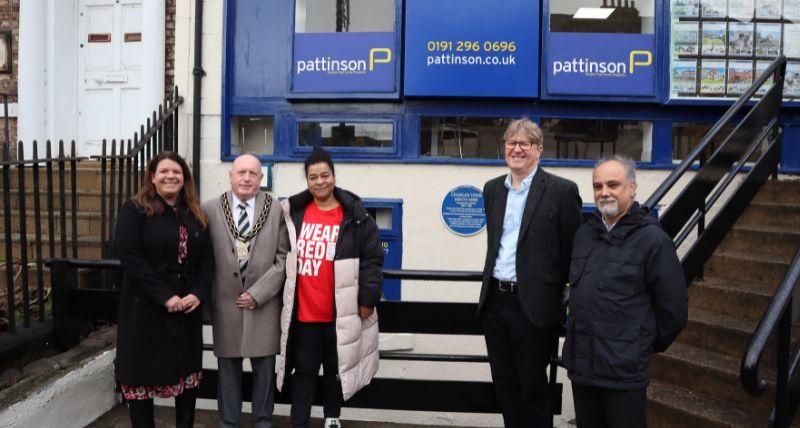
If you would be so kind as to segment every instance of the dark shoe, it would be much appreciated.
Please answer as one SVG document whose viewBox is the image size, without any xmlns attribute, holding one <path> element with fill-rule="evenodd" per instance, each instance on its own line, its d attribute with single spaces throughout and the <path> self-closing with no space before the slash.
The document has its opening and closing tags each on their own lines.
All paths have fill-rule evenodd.
<svg viewBox="0 0 800 428">
<path fill-rule="evenodd" d="M 192 428 L 194 424 L 195 409 L 197 392 L 196 387 L 191 389 L 184 390 L 184 393 L 176 397 L 175 398 L 176 424 L 176 428 Z"/>
<path fill-rule="evenodd" d="M 154 414 L 153 399 L 147 399 L 145 400 L 126 400 L 126 406 L 128 407 L 132 428 L 154 428 Z"/>
</svg>

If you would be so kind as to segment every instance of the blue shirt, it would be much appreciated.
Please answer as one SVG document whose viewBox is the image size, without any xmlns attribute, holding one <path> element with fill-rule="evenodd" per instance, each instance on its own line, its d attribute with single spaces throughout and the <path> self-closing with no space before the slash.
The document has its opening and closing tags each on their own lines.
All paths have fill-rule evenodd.
<svg viewBox="0 0 800 428">
<path fill-rule="evenodd" d="M 525 205 L 529 192 L 533 178 L 538 169 L 538 164 L 527 178 L 523 180 L 518 191 L 512 187 L 512 180 L 510 172 L 505 181 L 505 186 L 508 190 L 502 234 L 500 242 L 500 246 L 494 268 L 493 275 L 497 280 L 517 282 L 516 265 L 516 254 L 520 227 Z"/>
</svg>

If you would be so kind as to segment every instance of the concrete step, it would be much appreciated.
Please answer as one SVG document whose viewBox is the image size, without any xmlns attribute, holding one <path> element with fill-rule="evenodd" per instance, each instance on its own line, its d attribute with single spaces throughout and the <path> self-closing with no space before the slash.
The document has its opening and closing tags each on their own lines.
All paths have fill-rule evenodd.
<svg viewBox="0 0 800 428">
<path fill-rule="evenodd" d="M 102 258 L 101 245 L 99 236 L 79 236 L 77 242 L 78 258 L 95 259 Z M 27 253 L 29 261 L 35 260 L 35 236 L 29 233 L 26 240 L 28 244 Z M 20 241 L 18 235 L 12 235 L 12 252 L 14 260 L 20 260 Z M 45 258 L 51 257 L 49 246 L 50 241 L 48 235 L 42 235 L 42 257 Z M 60 236 L 56 236 L 54 241 L 55 245 L 55 253 L 53 257 L 58 258 L 62 258 Z M 67 253 L 66 257 L 72 258 L 72 243 L 71 238 L 68 234 L 67 239 Z M 0 248 L 0 258 L 6 259 L 5 248 Z"/>
<path fill-rule="evenodd" d="M 79 236 L 94 235 L 100 233 L 101 223 L 101 213 L 96 211 L 82 211 L 77 213 L 77 226 Z M 35 211 L 31 210 L 26 210 L 26 233 L 35 234 Z M 20 215 L 19 211 L 13 210 L 10 217 L 12 225 L 11 230 L 14 233 L 18 233 L 20 229 Z M 61 212 L 57 210 L 53 212 L 54 224 L 54 233 L 57 237 L 61 232 Z M 49 234 L 48 216 L 43 212 L 40 219 L 41 223 L 41 232 L 44 234 Z M 71 234 L 72 230 L 72 214 L 70 210 L 65 212 L 67 234 Z M 5 231 L 5 222 L 0 222 L 0 235 Z"/>
<path fill-rule="evenodd" d="M 719 249 L 723 251 L 750 251 L 756 249 L 763 254 L 785 255 L 786 254 L 794 255 L 800 247 L 800 224 L 791 227 L 775 226 L 768 226 L 745 224 L 737 224 L 728 234 L 720 245 Z"/>
<path fill-rule="evenodd" d="M 90 188 L 95 188 L 99 189 L 102 183 L 102 171 L 99 166 L 95 166 L 95 162 L 79 162 L 76 171 L 76 186 L 83 189 Z M 24 172 L 25 184 L 25 189 L 32 189 L 34 182 L 34 169 L 27 165 Z M 19 189 L 19 173 L 17 168 L 11 169 L 10 184 L 10 188 L 15 189 Z M 64 181 L 66 189 L 71 187 L 71 177 L 72 171 L 69 164 L 66 164 L 64 170 Z M 60 183 L 60 177 L 57 164 L 54 164 L 52 171 L 52 183 L 56 189 Z M 47 171 L 45 167 L 39 167 L 39 185 L 43 187 L 47 185 Z M 106 181 L 110 181 L 110 163 L 106 170 L 107 176 Z M 0 173 L 0 186 L 2 186 L 4 176 Z M 115 166 L 115 174 L 119 175 L 119 168 Z"/>
<path fill-rule="evenodd" d="M 686 327 L 679 336 L 676 341 L 682 344 L 689 345 L 729 356 L 735 358 L 741 358 L 751 336 L 757 325 L 757 321 L 727 315 L 712 311 L 691 307 L 689 313 L 689 319 Z"/>
<path fill-rule="evenodd" d="M 652 428 L 669 427 L 740 428 L 747 428 L 765 426 L 768 419 L 767 415 L 740 407 L 727 402 L 718 400 L 692 390 L 654 380 L 650 385 L 647 392 L 647 410 L 648 426 Z"/>
<path fill-rule="evenodd" d="M 693 391 L 695 395 L 703 394 L 713 399 L 729 403 L 734 406 L 767 415 L 772 408 L 774 403 L 774 383 L 775 375 L 773 370 L 767 367 L 762 367 L 760 373 L 769 385 L 764 393 L 758 396 L 753 396 L 747 393 L 741 385 L 739 369 L 740 359 L 735 357 L 679 343 L 675 343 L 664 353 L 654 356 L 652 367 L 653 378 L 664 383 L 680 386 Z"/>
<path fill-rule="evenodd" d="M 738 222 L 741 225 L 756 225 L 769 226 L 796 227 L 800 222 L 800 202 L 752 202 L 745 211 Z"/>
<path fill-rule="evenodd" d="M 737 317 L 755 321 L 761 318 L 773 295 L 758 284 L 752 284 L 711 277 L 706 277 L 704 281 L 695 281 L 689 288 L 689 305 L 693 308 L 711 310 L 732 317 Z"/>
<path fill-rule="evenodd" d="M 717 250 L 709 260 L 705 267 L 705 275 L 730 280 L 755 284 L 770 292 L 774 291 L 785 275 L 794 254 L 785 254 L 781 255 L 756 253 L 749 251 L 729 251 Z"/>
<path fill-rule="evenodd" d="M 756 202 L 785 202 L 798 204 L 800 201 L 800 180 L 796 179 L 791 179 L 783 180 L 774 181 L 776 180 L 768 180 L 756 196 L 754 200 Z"/>
<path fill-rule="evenodd" d="M 77 204 L 78 210 L 87 211 L 95 211 L 99 212 L 101 208 L 101 191 L 94 189 L 77 189 Z M 12 210 L 19 208 L 19 194 L 18 190 L 12 190 L 10 193 Z M 33 209 L 35 196 L 32 192 L 26 192 L 25 199 L 26 209 Z M 40 208 L 43 212 L 47 210 L 47 195 L 43 188 L 39 196 Z M 53 199 L 53 210 L 59 210 L 61 206 L 59 190 L 54 188 Z M 72 205 L 72 190 L 66 189 L 64 195 L 66 209 L 71 209 Z M 111 200 L 108 194 L 106 194 L 106 207 L 107 211 Z M 119 200 L 115 192 L 115 208 Z M 127 199 L 125 196 L 125 191 L 123 188 L 123 201 Z"/>
</svg>

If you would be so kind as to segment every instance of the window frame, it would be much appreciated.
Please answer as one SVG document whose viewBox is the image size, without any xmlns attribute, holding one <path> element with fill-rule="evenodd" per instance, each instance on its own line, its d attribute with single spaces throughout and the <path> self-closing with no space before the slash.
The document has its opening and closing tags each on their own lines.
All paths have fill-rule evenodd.
<svg viewBox="0 0 800 428">
<path fill-rule="evenodd" d="M 368 115 L 338 115 L 316 114 L 300 114 L 296 113 L 288 115 L 290 127 L 288 148 L 290 157 L 305 157 L 312 152 L 313 147 L 299 145 L 298 136 L 298 130 L 300 123 L 328 123 L 337 122 L 360 123 L 376 123 L 381 124 L 388 123 L 392 125 L 392 146 L 385 148 L 363 147 L 347 147 L 323 146 L 331 155 L 354 159 L 396 159 L 400 158 L 399 142 L 401 137 L 399 115 L 384 114 Z"/>
</svg>

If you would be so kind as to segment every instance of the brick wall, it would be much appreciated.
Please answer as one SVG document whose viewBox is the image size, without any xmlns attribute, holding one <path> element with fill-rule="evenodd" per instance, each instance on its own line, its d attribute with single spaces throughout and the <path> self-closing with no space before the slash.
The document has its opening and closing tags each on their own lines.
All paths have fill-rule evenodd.
<svg viewBox="0 0 800 428">
<path fill-rule="evenodd" d="M 0 74 L 0 94 L 16 94 L 17 90 L 18 47 L 19 25 L 19 0 L 0 0 L 0 30 L 5 31 L 11 31 L 12 47 L 12 61 L 11 74 Z M 17 123 L 16 118 L 9 118 L 9 141 L 16 141 L 17 131 Z M 4 144 L 4 138 L 5 126 L 2 115 L 2 98 L 0 95 L 0 144 Z M 8 101 L 16 103 L 16 97 L 11 97 Z"/>
</svg>

